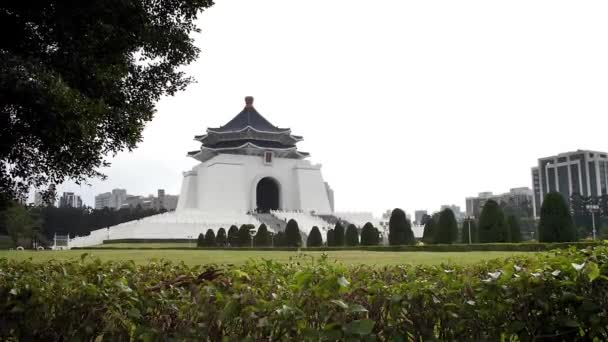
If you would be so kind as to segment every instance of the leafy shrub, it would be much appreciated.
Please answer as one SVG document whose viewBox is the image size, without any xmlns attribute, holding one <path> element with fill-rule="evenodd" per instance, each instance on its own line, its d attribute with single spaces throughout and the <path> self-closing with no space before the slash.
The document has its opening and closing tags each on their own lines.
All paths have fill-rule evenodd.
<svg viewBox="0 0 608 342">
<path fill-rule="evenodd" d="M 242 224 L 238 231 L 238 246 L 243 247 L 251 247 L 252 239 L 251 233 L 255 228 L 256 227 L 250 224 Z"/>
<path fill-rule="evenodd" d="M 293 247 L 298 247 L 302 245 L 302 239 L 298 224 L 294 219 L 290 219 L 287 224 L 285 231 L 285 242 L 286 246 Z"/>
<path fill-rule="evenodd" d="M 397 208 L 392 211 L 389 221 L 389 245 L 396 245 L 415 244 L 415 238 L 412 230 L 411 229 L 411 224 L 407 218 L 404 211 L 398 208 Z"/>
<path fill-rule="evenodd" d="M 380 243 L 379 234 L 378 230 L 369 222 L 367 222 L 363 227 L 361 231 L 361 245 L 368 246 L 378 245 Z"/>
<path fill-rule="evenodd" d="M 506 223 L 509 233 L 509 241 L 517 243 L 522 241 L 522 237 L 520 225 L 519 220 L 516 215 L 509 215 L 507 218 Z"/>
<path fill-rule="evenodd" d="M 228 243 L 230 247 L 235 247 L 239 246 L 239 229 L 234 225 L 232 225 L 228 231 L 227 237 Z"/>
<path fill-rule="evenodd" d="M 480 216 L 478 230 L 478 234 L 479 242 L 485 243 L 488 242 L 509 242 L 508 231 L 505 221 L 504 213 L 496 201 L 490 199 L 485 203 Z"/>
<path fill-rule="evenodd" d="M 559 193 L 548 193 L 545 197 L 541 209 L 540 221 L 538 226 L 539 236 L 539 241 L 544 242 L 557 242 L 576 241 L 577 235 L 571 215 L 570 211 L 563 196 Z"/>
<path fill-rule="evenodd" d="M 359 244 L 359 236 L 358 231 L 355 225 L 351 224 L 349 224 L 346 231 L 345 236 L 345 242 L 346 246 L 358 246 Z"/>
<path fill-rule="evenodd" d="M 197 247 L 204 247 L 206 246 L 205 241 L 205 237 L 201 232 L 198 236 L 197 241 Z"/>
<path fill-rule="evenodd" d="M 440 212 L 439 219 L 437 223 L 437 229 L 435 233 L 435 243 L 450 244 L 454 242 L 457 238 L 458 232 L 458 225 L 456 219 L 452 210 L 447 208 Z"/>
<path fill-rule="evenodd" d="M 206 247 L 215 247 L 216 245 L 216 237 L 214 232 L 212 229 L 208 229 L 205 235 L 204 242 Z"/>
<path fill-rule="evenodd" d="M 219 229 L 216 238 L 216 245 L 222 247 L 226 246 L 227 242 L 227 238 L 225 229 L 223 227 Z"/>
<path fill-rule="evenodd" d="M 322 240 L 322 236 L 318 227 L 314 226 L 311 230 L 311 231 L 307 239 L 307 243 L 306 246 L 309 247 L 318 247 L 322 246 L 323 242 Z"/>
<path fill-rule="evenodd" d="M 334 230 L 334 236 L 333 242 L 334 240 L 334 246 L 344 246 L 345 244 L 345 232 L 344 227 L 339 223 L 341 222 L 337 222 L 335 225 Z"/>
<path fill-rule="evenodd" d="M 376 268 L 369 266 L 348 267 L 329 261 L 326 257 L 312 261 L 305 255 L 288 263 L 280 263 L 269 260 L 249 263 L 239 267 L 189 266 L 162 261 L 137 266 L 131 262 L 104 262 L 94 259 L 41 263 L 0 260 L 0 340 L 199 340 L 212 341 L 235 340 L 416 340 L 530 341 L 535 340 L 602 341 L 608 338 L 608 245 L 578 250 L 573 248 L 532 256 L 518 256 L 467 266 L 445 264 L 430 266 L 405 265 Z"/>
<path fill-rule="evenodd" d="M 424 229 L 423 233 L 422 242 L 426 244 L 431 244 L 435 242 L 436 227 L 438 218 L 438 214 L 434 215 L 435 216 L 426 215 L 423 219 L 425 223 L 424 225 Z"/>
<path fill-rule="evenodd" d="M 267 229 L 266 225 L 262 223 L 258 229 L 255 236 L 254 237 L 254 246 L 259 247 L 263 247 L 270 246 L 271 244 L 271 239 L 270 234 Z"/>
<path fill-rule="evenodd" d="M 335 239 L 334 230 L 332 229 L 330 229 L 327 231 L 326 244 L 328 247 L 332 247 L 335 246 Z"/>
</svg>

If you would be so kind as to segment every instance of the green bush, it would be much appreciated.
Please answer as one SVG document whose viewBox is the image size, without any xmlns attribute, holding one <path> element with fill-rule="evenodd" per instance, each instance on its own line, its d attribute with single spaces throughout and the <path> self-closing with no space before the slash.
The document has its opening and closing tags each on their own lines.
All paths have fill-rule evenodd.
<svg viewBox="0 0 608 342">
<path fill-rule="evenodd" d="M 311 231 L 307 239 L 307 243 L 306 246 L 309 247 L 318 247 L 322 246 L 323 243 L 322 238 L 320 231 L 318 227 L 314 226 L 311 230 Z"/>
<path fill-rule="evenodd" d="M 85 257 L 81 260 L 41 263 L 0 260 L 0 340 L 41 341 L 92 340 L 198 340 L 211 341 L 234 340 L 301 340 L 522 341 L 545 340 L 582 341 L 604 341 L 608 339 L 608 245 L 579 250 L 572 248 L 539 255 L 518 256 L 465 266 L 447 264 L 430 266 L 411 265 L 387 266 L 380 269 L 369 266 L 348 267 L 323 258 L 312 261 L 305 254 L 287 264 L 271 261 L 251 262 L 239 267 L 189 266 L 162 261 L 137 266 L 131 262 L 103 262 Z M 411 248 L 415 246 L 397 246 L 393 248 Z"/>
<path fill-rule="evenodd" d="M 577 233 L 571 215 L 570 211 L 563 196 L 559 193 L 548 193 L 545 197 L 541 209 L 540 221 L 538 226 L 539 236 L 539 241 L 544 242 L 557 242 L 576 241 L 577 237 Z"/>
<path fill-rule="evenodd" d="M 349 224 L 346 231 L 345 236 L 345 242 L 346 246 L 358 246 L 359 244 L 359 236 L 358 231 L 355 225 L 353 224 Z"/>
<path fill-rule="evenodd" d="M 254 237 L 254 246 L 259 247 L 264 247 L 271 246 L 271 241 L 270 232 L 268 232 L 266 225 L 262 223 L 258 229 Z"/>
<path fill-rule="evenodd" d="M 216 238 L 216 245 L 222 247 L 226 246 L 227 242 L 227 238 L 225 229 L 224 228 L 220 228 L 218 231 Z"/>
<path fill-rule="evenodd" d="M 294 219 L 290 219 L 287 224 L 285 231 L 285 240 L 286 246 L 291 247 L 300 247 L 302 244 L 302 239 L 298 224 Z"/>
<path fill-rule="evenodd" d="M 329 229 L 327 233 L 326 242 L 326 246 L 331 247 L 335 246 L 335 238 L 334 231 L 333 229 Z"/>
<path fill-rule="evenodd" d="M 397 245 L 414 244 L 416 241 L 412 230 L 411 229 L 411 224 L 407 218 L 404 211 L 398 208 L 397 208 L 392 211 L 389 221 L 389 245 Z"/>
<path fill-rule="evenodd" d="M 483 243 L 490 242 L 509 242 L 508 230 L 505 221 L 504 213 L 496 201 L 490 199 L 485 204 L 480 215 L 478 231 L 479 242 Z"/>
<path fill-rule="evenodd" d="M 509 215 L 507 218 L 506 223 L 509 233 L 509 241 L 515 243 L 520 242 L 522 241 L 522 237 L 520 225 L 519 220 L 515 215 Z"/>
<path fill-rule="evenodd" d="M 367 222 L 363 227 L 361 231 L 361 245 L 368 246 L 378 245 L 380 243 L 379 234 L 378 230 L 369 222 Z"/>
<path fill-rule="evenodd" d="M 197 247 L 205 247 L 207 246 L 205 242 L 205 237 L 201 232 L 198 236 L 197 241 Z"/>
<path fill-rule="evenodd" d="M 452 210 L 447 208 L 440 212 L 439 217 L 437 224 L 437 228 L 435 234 L 434 242 L 442 244 L 450 244 L 456 241 L 458 233 L 458 225 Z"/>
<path fill-rule="evenodd" d="M 438 218 L 438 214 L 432 216 L 426 215 L 423 219 L 424 223 L 425 221 L 422 242 L 426 244 L 431 244 L 435 242 L 436 227 Z"/>
<path fill-rule="evenodd" d="M 345 244 L 345 232 L 344 227 L 339 223 L 341 222 L 337 222 L 335 225 L 334 230 L 334 237 L 333 235 L 334 246 L 344 246 Z"/>
<path fill-rule="evenodd" d="M 238 246 L 243 247 L 251 247 L 252 243 L 252 238 L 251 233 L 255 228 L 255 226 L 250 224 L 242 224 L 238 231 Z"/>
<path fill-rule="evenodd" d="M 214 231 L 212 229 L 208 229 L 205 235 L 204 241 L 205 246 L 210 247 L 215 247 L 216 245 L 216 239 Z"/>
<path fill-rule="evenodd" d="M 239 229 L 235 226 L 237 225 L 233 225 L 229 228 L 227 236 L 228 245 L 231 247 L 238 247 L 239 245 Z"/>
</svg>

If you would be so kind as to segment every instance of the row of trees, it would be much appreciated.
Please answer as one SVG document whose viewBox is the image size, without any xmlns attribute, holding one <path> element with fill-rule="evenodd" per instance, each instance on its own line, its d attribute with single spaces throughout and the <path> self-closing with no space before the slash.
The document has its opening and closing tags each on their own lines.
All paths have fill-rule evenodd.
<svg viewBox="0 0 608 342">
<path fill-rule="evenodd" d="M 223 228 L 219 229 L 216 235 L 213 229 L 208 229 L 205 234 L 200 234 L 196 246 L 203 247 L 267 247 L 271 246 L 282 247 L 298 247 L 302 246 L 302 234 L 296 221 L 292 219 L 287 224 L 285 231 L 274 234 L 269 232 L 265 224 L 261 225 L 253 235 L 254 225 L 243 225 L 239 228 L 233 225 L 229 228 L 228 232 Z M 351 224 L 345 230 L 341 224 L 337 223 L 333 229 L 328 230 L 326 244 L 328 246 L 343 246 L 376 245 L 380 243 L 380 232 L 369 222 L 364 225 L 360 233 L 357 227 Z M 320 229 L 316 226 L 311 229 L 309 234 L 306 238 L 306 247 L 319 247 L 324 245 L 322 235 Z"/>
<path fill-rule="evenodd" d="M 505 214 L 499 204 L 493 200 L 488 200 L 483 207 L 478 223 L 472 219 L 465 220 L 462 225 L 461 243 L 483 243 L 522 242 L 521 226 L 517 216 Z M 545 198 L 542 205 L 540 221 L 537 228 L 538 233 L 537 237 L 539 242 L 562 242 L 577 241 L 578 237 L 571 213 L 565 200 L 560 193 L 549 193 Z M 458 225 L 451 209 L 446 209 L 441 212 L 424 218 L 424 233 L 422 241 L 426 243 L 439 243 L 448 244 L 456 242 L 458 238 Z"/>
<path fill-rule="evenodd" d="M 460 235 L 460 243 L 466 243 L 521 242 L 522 236 L 519 221 L 515 215 L 505 215 L 498 203 L 490 199 L 485 205 L 482 211 L 478 226 L 474 219 L 467 219 L 463 221 L 461 228 L 461 234 L 459 234 L 459 227 L 453 212 L 448 208 L 432 216 L 427 215 L 423 218 L 424 230 L 422 241 L 428 244 L 436 243 L 441 244 L 449 244 L 457 242 Z"/>
<path fill-rule="evenodd" d="M 167 210 L 146 209 L 138 207 L 113 210 L 106 208 L 98 210 L 86 207 L 80 208 L 67 208 L 46 207 L 26 206 L 13 202 L 8 205 L 0 213 L 0 235 L 9 235 L 14 244 L 29 246 L 34 239 L 43 243 L 52 239 L 54 234 L 63 234 L 72 236 L 81 235 L 88 235 L 90 231 L 111 226 L 165 212 Z"/>
</svg>

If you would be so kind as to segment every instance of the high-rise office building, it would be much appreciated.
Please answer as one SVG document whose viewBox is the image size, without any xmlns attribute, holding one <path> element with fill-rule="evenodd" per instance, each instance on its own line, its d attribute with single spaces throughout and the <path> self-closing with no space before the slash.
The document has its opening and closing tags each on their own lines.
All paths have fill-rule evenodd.
<svg viewBox="0 0 608 342">
<path fill-rule="evenodd" d="M 539 216 L 543 200 L 546 195 L 551 192 L 557 192 L 562 194 L 568 202 L 573 194 L 577 194 L 586 197 L 598 197 L 608 194 L 607 183 L 608 185 L 608 153 L 585 150 L 576 150 L 578 151 L 564 153 L 539 159 L 536 167 L 532 168 L 532 182 L 534 189 L 534 208 L 535 216 Z"/>
<path fill-rule="evenodd" d="M 95 209 L 101 209 L 105 208 L 116 209 L 120 209 L 123 204 L 126 203 L 127 193 L 125 189 L 113 189 L 111 192 L 103 193 L 95 196 Z"/>
<path fill-rule="evenodd" d="M 81 197 L 78 195 L 76 195 L 72 192 L 64 192 L 60 199 L 59 203 L 59 207 L 66 207 L 79 208 L 83 205 Z"/>
</svg>

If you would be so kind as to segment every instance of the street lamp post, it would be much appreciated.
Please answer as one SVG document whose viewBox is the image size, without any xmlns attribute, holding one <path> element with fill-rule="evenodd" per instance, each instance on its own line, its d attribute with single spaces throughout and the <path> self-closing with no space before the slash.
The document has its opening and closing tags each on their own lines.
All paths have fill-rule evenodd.
<svg viewBox="0 0 608 342">
<path fill-rule="evenodd" d="M 593 240 L 596 240 L 596 232 L 595 217 L 595 213 L 599 211 L 599 205 L 595 204 L 588 204 L 590 205 L 586 205 L 586 209 L 590 212 L 591 212 L 592 218 L 592 226 Z"/>
<path fill-rule="evenodd" d="M 254 237 L 256 233 L 256 231 L 252 230 L 250 230 L 249 232 L 251 239 L 250 237 L 251 244 L 251 248 L 253 248 L 254 238 Z"/>
<path fill-rule="evenodd" d="M 468 241 L 469 245 L 473 244 L 472 243 L 471 230 L 471 222 L 474 218 L 474 216 L 469 216 L 467 217 L 468 229 Z"/>
</svg>

